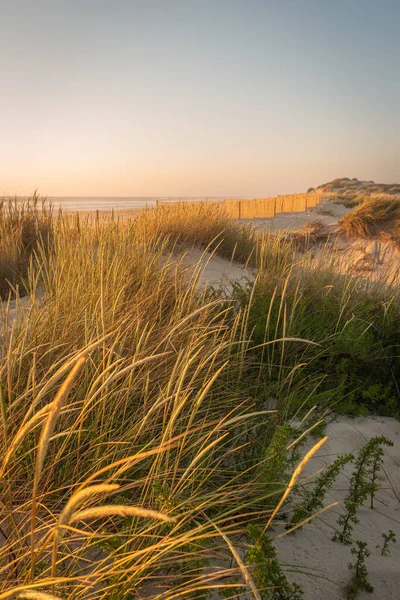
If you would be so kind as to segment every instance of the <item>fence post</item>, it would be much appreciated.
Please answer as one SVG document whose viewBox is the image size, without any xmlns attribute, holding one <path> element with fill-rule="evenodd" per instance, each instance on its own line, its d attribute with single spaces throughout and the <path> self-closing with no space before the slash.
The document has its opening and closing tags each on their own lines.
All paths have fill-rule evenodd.
<svg viewBox="0 0 400 600">
<path fill-rule="evenodd" d="M 242 213 L 242 209 L 241 202 L 243 201 L 239 200 L 238 203 L 238 213 L 239 217 L 237 218 L 241 219 Z"/>
</svg>

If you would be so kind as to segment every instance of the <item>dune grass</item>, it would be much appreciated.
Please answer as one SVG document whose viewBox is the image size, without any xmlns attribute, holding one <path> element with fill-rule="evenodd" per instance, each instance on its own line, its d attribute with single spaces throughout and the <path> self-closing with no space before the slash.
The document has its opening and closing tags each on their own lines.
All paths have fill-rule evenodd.
<svg viewBox="0 0 400 600">
<path fill-rule="evenodd" d="M 15 291 L 18 286 L 21 292 L 25 291 L 25 283 L 31 259 L 38 247 L 47 248 L 51 242 L 53 221 L 51 207 L 46 205 L 45 201 L 41 201 L 36 195 L 25 201 L 19 201 L 15 198 L 6 198 L 0 199 L 0 297 L 6 299 L 10 293 L 15 296 Z"/>
<path fill-rule="evenodd" d="M 266 451 L 276 428 L 276 412 L 258 407 L 250 379 L 243 381 L 249 349 L 248 309 L 238 310 L 237 306 L 198 288 L 199 269 L 187 268 L 171 252 L 171 231 L 150 226 L 150 220 L 86 224 L 69 219 L 59 219 L 50 251 L 43 245 L 38 247 L 28 280 L 28 292 L 34 299 L 39 281 L 45 295 L 40 303 L 33 302 L 28 314 L 20 315 L 3 333 L 0 377 L 2 510 L 0 522 L 0 597 L 34 597 L 35 590 L 64 598 L 134 598 L 137 592 L 159 598 L 206 597 L 211 590 L 251 589 L 255 586 L 248 566 L 231 562 L 229 555 L 250 522 L 266 523 L 271 510 L 265 500 L 285 489 L 285 482 L 272 475 L 273 465 Z M 255 427 L 264 433 L 264 448 L 252 449 Z M 269 471 L 271 485 L 261 484 L 260 472 Z M 199 241 L 191 232 L 190 240 Z"/>
<path fill-rule="evenodd" d="M 160 209 L 139 213 L 135 221 L 135 226 L 146 232 L 150 231 L 163 238 L 168 237 L 171 244 L 197 245 L 215 252 L 231 260 L 236 260 L 244 263 L 256 261 L 255 256 L 257 237 L 252 227 L 248 225 L 240 224 L 225 212 L 223 203 L 201 202 L 187 203 L 183 202 L 160 207 Z"/>
<path fill-rule="evenodd" d="M 340 413 L 356 415 L 373 413 L 400 418 L 400 395 L 397 381 L 400 376 L 400 330 L 398 325 L 400 317 L 400 301 L 398 287 L 359 280 L 349 275 L 341 274 L 340 256 L 333 256 L 328 246 L 317 260 L 311 252 L 286 268 L 286 275 L 272 278 L 267 268 L 261 269 L 254 286 L 235 285 L 235 297 L 245 306 L 251 293 L 251 304 L 249 308 L 249 324 L 254 345 L 254 370 L 258 372 L 259 389 L 256 394 L 259 398 L 274 395 L 280 408 L 287 406 L 287 414 L 293 414 L 315 404 Z M 305 344 L 287 342 L 292 338 L 309 340 Z M 281 338 L 285 340 L 266 347 L 265 342 Z M 273 393 L 275 381 L 281 383 Z"/>
<path fill-rule="evenodd" d="M 364 406 L 385 394 L 379 384 L 397 364 L 391 363 L 391 353 L 397 354 L 397 304 L 387 296 L 370 296 L 353 281 L 318 267 L 306 254 L 300 263 L 296 251 L 287 239 L 259 235 L 236 224 L 215 205 L 189 207 L 180 206 L 144 213 L 128 221 L 97 221 L 62 218 L 52 222 L 52 244 L 38 243 L 24 286 L 33 300 L 31 307 L 4 328 L 1 349 L 0 386 L 1 437 L 0 597 L 46 598 L 45 594 L 70 600 L 150 598 L 206 598 L 220 594 L 231 599 L 244 592 L 262 600 L 295 597 L 290 584 L 275 586 L 278 563 L 274 558 L 272 571 L 243 559 L 249 552 L 248 524 L 265 529 L 290 490 L 293 470 L 299 459 L 293 440 L 320 422 L 326 408 L 350 399 L 356 409 L 363 380 L 378 363 L 377 378 L 368 382 Z M 233 295 L 199 286 L 201 266 L 186 266 L 175 251 L 176 245 L 196 244 L 258 265 L 257 281 L 234 285 Z M 388 411 L 394 395 L 394 387 L 388 391 Z M 302 426 L 291 427 L 294 415 Z M 39 285 L 44 295 L 35 302 Z"/>
<path fill-rule="evenodd" d="M 400 220 L 400 195 L 379 195 L 366 199 L 359 207 L 342 217 L 340 224 L 341 228 L 348 237 L 368 238 L 382 230 L 391 230 L 397 226 Z"/>
</svg>

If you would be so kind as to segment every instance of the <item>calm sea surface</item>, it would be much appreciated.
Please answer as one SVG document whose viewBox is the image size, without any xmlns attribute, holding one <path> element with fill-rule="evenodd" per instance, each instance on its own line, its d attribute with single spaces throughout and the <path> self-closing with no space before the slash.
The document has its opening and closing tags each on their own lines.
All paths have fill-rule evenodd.
<svg viewBox="0 0 400 600">
<path fill-rule="evenodd" d="M 218 200 L 221 198 L 179 197 L 48 197 L 48 200 L 51 201 L 55 208 L 61 207 L 65 210 L 76 211 L 80 211 L 122 209 L 150 208 L 156 206 L 157 200 L 161 201 L 198 200 Z"/>
</svg>

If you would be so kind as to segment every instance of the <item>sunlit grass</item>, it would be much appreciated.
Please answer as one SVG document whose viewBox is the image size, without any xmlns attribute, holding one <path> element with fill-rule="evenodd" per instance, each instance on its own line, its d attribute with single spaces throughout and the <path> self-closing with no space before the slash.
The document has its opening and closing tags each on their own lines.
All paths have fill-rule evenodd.
<svg viewBox="0 0 400 600">
<path fill-rule="evenodd" d="M 16 199 L 6 198 L 0 199 L 0 297 L 6 299 L 10 293 L 15 296 L 16 288 L 20 287 L 21 292 L 25 291 L 24 285 L 32 256 L 41 244 L 43 249 L 47 249 L 51 241 L 53 224 L 51 208 L 42 201 L 35 195 L 29 200 L 21 202 Z"/>
<path fill-rule="evenodd" d="M 368 238 L 385 228 L 391 230 L 398 226 L 400 218 L 400 195 L 377 195 L 364 200 L 362 204 L 346 215 L 340 221 L 340 226 L 348 237 Z"/>
<path fill-rule="evenodd" d="M 228 586 L 234 575 L 242 577 L 240 567 L 230 567 L 226 557 L 229 550 L 223 537 L 243 533 L 249 520 L 263 517 L 262 498 L 270 494 L 257 483 L 258 459 L 246 459 L 247 437 L 256 420 L 268 429 L 271 412 L 258 409 L 249 387 L 240 384 L 248 350 L 247 309 L 239 311 L 224 299 L 212 298 L 198 287 L 199 272 L 184 265 L 173 253 L 171 220 L 162 232 L 154 215 L 130 222 L 88 224 L 69 219 L 58 220 L 50 253 L 43 246 L 38 249 L 27 278 L 28 293 L 35 298 L 40 283 L 43 300 L 33 303 L 27 314 L 17 316 L 3 338 L 0 380 L 2 412 L 1 463 L 3 511 L 0 526 L 4 539 L 0 549 L 0 591 L 36 588 L 66 598 L 121 598 L 148 585 L 160 599 Z M 195 231 L 176 230 L 176 240 L 200 242 Z M 222 560 L 225 566 L 211 576 L 205 565 Z M 202 242 L 207 246 L 219 226 L 211 227 Z"/>
<path fill-rule="evenodd" d="M 293 485 L 293 451 L 288 452 L 279 432 L 296 416 L 310 428 L 319 423 L 334 395 L 323 387 L 331 360 L 352 350 L 363 367 L 371 354 L 377 360 L 395 346 L 386 336 L 397 316 L 386 291 L 370 300 L 354 279 L 336 274 L 333 262 L 314 260 L 308 252 L 300 258 L 289 238 L 259 234 L 229 218 L 219 206 L 199 204 L 148 211 L 128 220 L 101 220 L 63 217 L 51 220 L 52 244 L 37 243 L 22 287 L 31 297 L 31 308 L 20 311 L 3 332 L 0 375 L 1 436 L 0 599 L 9 597 L 44 598 L 43 594 L 70 599 L 129 599 L 139 595 L 161 599 L 205 597 L 214 590 L 234 597 L 237 589 L 256 596 L 251 566 L 242 560 L 247 546 L 247 524 L 256 522 L 265 528 Z M 192 244 L 258 266 L 254 281 L 234 285 L 231 295 L 199 286 L 202 265 L 187 265 L 176 250 Z M 373 320 L 376 337 L 363 340 Z M 302 433 L 289 429 L 290 445 Z"/>
</svg>

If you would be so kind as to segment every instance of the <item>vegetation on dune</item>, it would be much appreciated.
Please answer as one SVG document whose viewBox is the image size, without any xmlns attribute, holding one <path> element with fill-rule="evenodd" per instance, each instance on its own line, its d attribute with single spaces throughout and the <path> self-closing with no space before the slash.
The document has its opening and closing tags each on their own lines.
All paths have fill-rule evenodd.
<svg viewBox="0 0 400 600">
<path fill-rule="evenodd" d="M 266 266 L 260 273 L 254 286 L 238 283 L 234 290 L 235 297 L 242 306 L 247 306 L 250 293 L 249 322 L 254 348 L 250 351 L 254 362 L 247 367 L 253 371 L 258 384 L 257 397 L 264 398 L 284 392 L 280 401 L 293 414 L 299 409 L 318 403 L 335 411 L 353 415 L 377 412 L 383 415 L 396 416 L 400 415 L 400 402 L 397 382 L 400 376 L 400 353 L 399 308 L 397 291 L 392 289 L 375 289 L 361 284 L 357 280 L 337 274 L 334 269 L 323 270 L 318 263 L 305 257 L 302 264 L 286 265 L 286 276 L 280 277 Z M 307 343 L 284 341 L 266 345 L 270 340 L 283 339 L 308 339 Z M 274 392 L 275 384 L 280 388 Z"/>
<path fill-rule="evenodd" d="M 378 462 L 378 472 L 384 451 L 382 446 L 393 446 L 392 442 L 384 436 L 375 436 L 369 440 L 361 450 L 356 460 L 354 470 L 350 478 L 349 487 L 349 492 L 344 502 L 345 512 L 340 515 L 337 522 L 340 527 L 335 533 L 332 539 L 348 545 L 352 542 L 352 532 L 354 525 L 358 523 L 359 519 L 357 515 L 359 508 L 363 506 L 369 495 L 371 495 L 371 500 L 376 490 L 377 463 Z M 370 507 L 373 508 L 372 502 Z"/>
<path fill-rule="evenodd" d="M 400 195 L 391 196 L 379 195 L 367 199 L 357 208 L 344 216 L 340 221 L 340 227 L 348 237 L 368 238 L 379 233 L 380 230 L 391 231 L 398 233 L 400 221 Z"/>
<path fill-rule="evenodd" d="M 24 202 L 9 198 L 0 199 L 0 298 L 5 299 L 10 294 L 15 295 L 16 288 L 19 287 L 22 294 L 26 291 L 25 282 L 28 272 L 31 259 L 34 253 L 39 247 L 46 249 L 51 242 L 53 225 L 51 207 L 46 205 L 45 201 L 41 202 L 38 196 L 34 195 L 31 199 Z"/>
<path fill-rule="evenodd" d="M 167 206 L 163 206 L 157 210 L 140 213 L 136 219 L 136 227 L 143 227 L 145 233 L 149 231 L 162 237 L 168 236 L 170 244 L 199 245 L 212 251 L 217 251 L 220 255 L 232 260 L 255 263 L 256 235 L 253 229 L 249 225 L 240 224 L 226 213 L 222 203 L 200 202 L 187 203 L 183 202 Z"/>
<path fill-rule="evenodd" d="M 353 208 L 360 205 L 365 200 L 366 196 L 359 194 L 350 194 L 344 195 L 336 194 L 330 197 L 331 201 L 335 204 L 339 204 L 344 206 L 347 208 Z"/>
<path fill-rule="evenodd" d="M 316 189 L 323 192 L 332 193 L 336 192 L 345 194 L 358 193 L 366 195 L 387 194 L 400 194 L 400 184 L 390 184 L 376 183 L 373 181 L 362 181 L 355 178 L 350 179 L 350 178 L 345 177 L 335 179 L 325 184 L 320 185 Z"/>
<path fill-rule="evenodd" d="M 351 553 L 356 557 L 355 563 L 349 563 L 349 569 L 353 571 L 353 576 L 350 582 L 345 589 L 347 600 L 353 600 L 358 597 L 360 591 L 364 590 L 371 594 L 374 590 L 373 586 L 368 581 L 368 572 L 366 564 L 366 560 L 370 556 L 370 552 L 367 547 L 367 543 L 359 540 L 355 542 L 355 546 L 351 549 Z"/>
<path fill-rule="evenodd" d="M 316 190 L 329 197 L 332 202 L 336 204 L 342 204 L 348 208 L 353 208 L 378 195 L 385 196 L 389 199 L 396 195 L 400 195 L 400 184 L 383 184 L 372 181 L 361 181 L 356 178 L 351 179 L 346 177 L 339 178 L 325 184 L 318 186 Z"/>
<path fill-rule="evenodd" d="M 218 205 L 195 204 L 144 212 L 131 220 L 106 222 L 53 217 L 43 212 L 43 231 L 35 220 L 37 234 L 19 287 L 34 299 L 39 285 L 44 297 L 4 329 L 1 350 L 0 387 L 1 451 L 0 589 L 3 594 L 26 597 L 35 592 L 73 600 L 135 598 L 138 592 L 165 600 L 176 597 L 206 598 L 213 589 L 228 597 L 247 592 L 261 598 L 301 598 L 301 590 L 287 582 L 271 543 L 269 530 L 295 483 L 292 473 L 298 462 L 301 433 L 320 423 L 326 407 L 353 413 L 370 410 L 398 414 L 397 378 L 399 374 L 398 303 L 390 300 L 390 290 L 373 294 L 353 281 L 318 267 L 304 255 L 300 263 L 294 246 L 288 239 L 258 234 L 233 222 Z M 221 291 L 199 287 L 200 268 L 186 267 L 175 248 L 192 243 L 258 266 L 256 282 L 236 283 L 229 298 Z M 307 514 L 320 508 L 324 495 L 318 490 L 304 505 Z M 236 548 L 241 546 L 247 541 L 244 561 Z M 303 425 L 292 427 L 295 414 Z"/>
<path fill-rule="evenodd" d="M 323 508 L 324 500 L 327 493 L 332 487 L 338 476 L 346 465 L 355 459 L 352 454 L 345 454 L 338 457 L 333 463 L 328 466 L 316 480 L 312 489 L 307 489 L 294 507 L 293 512 L 290 517 L 290 524 L 286 527 L 300 526 Z"/>
<path fill-rule="evenodd" d="M 250 341 L 247 326 L 248 312 L 198 289 L 199 273 L 184 266 L 171 252 L 171 230 L 161 233 L 149 217 L 123 223 L 92 223 L 60 218 L 55 228 L 51 250 L 39 245 L 31 265 L 28 292 L 34 297 L 39 280 L 45 294 L 40 304 L 33 304 L 26 319 L 18 317 L 3 340 L 0 377 L 2 428 L 1 445 L 2 504 L 1 531 L 5 540 L 0 549 L 0 590 L 41 590 L 65 598 L 128 598 L 149 587 L 166 599 L 176 594 L 204 597 L 211 588 L 226 587 L 230 579 L 237 586 L 237 575 L 245 591 L 251 580 L 246 567 L 229 565 L 226 556 L 227 541 L 245 531 L 249 521 L 265 523 L 271 511 L 265 501 L 273 491 L 260 483 L 259 470 L 270 471 L 267 448 L 276 426 L 276 412 L 257 408 L 251 380 L 243 381 Z M 251 452 L 255 423 L 264 433 L 264 447 Z M 207 572 L 206 565 L 219 559 L 226 562 L 223 574 Z M 272 476 L 274 495 L 286 486 Z"/>
</svg>

